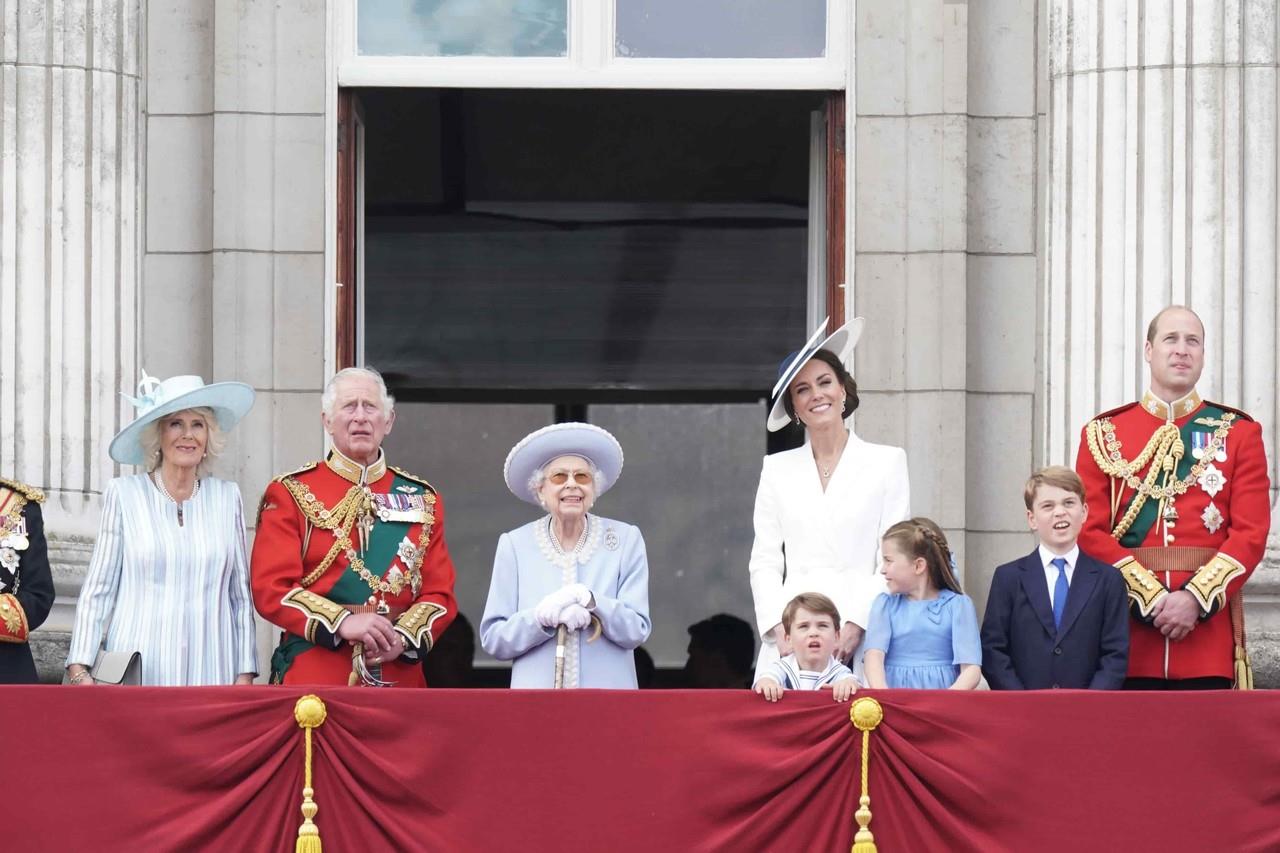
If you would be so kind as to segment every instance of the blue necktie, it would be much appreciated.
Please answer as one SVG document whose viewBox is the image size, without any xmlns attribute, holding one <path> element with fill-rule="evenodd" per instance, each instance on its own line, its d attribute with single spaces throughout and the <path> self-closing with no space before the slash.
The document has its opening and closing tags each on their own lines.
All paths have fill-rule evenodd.
<svg viewBox="0 0 1280 853">
<path fill-rule="evenodd" d="M 1055 628 L 1060 628 L 1065 607 L 1068 596 L 1069 588 L 1066 572 L 1067 562 L 1064 558 L 1058 557 L 1051 560 L 1051 564 L 1058 568 L 1058 575 L 1054 586 L 1053 609 Z"/>
</svg>

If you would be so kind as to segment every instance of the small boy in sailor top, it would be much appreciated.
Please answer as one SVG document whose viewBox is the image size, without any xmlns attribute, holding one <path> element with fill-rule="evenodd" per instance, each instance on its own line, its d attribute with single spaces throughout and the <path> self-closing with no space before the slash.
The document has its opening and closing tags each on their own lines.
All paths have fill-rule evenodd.
<svg viewBox="0 0 1280 853">
<path fill-rule="evenodd" d="M 836 605 L 826 596 L 816 593 L 804 593 L 795 597 L 786 605 L 781 620 L 791 653 L 763 668 L 752 689 L 771 702 L 779 701 L 785 690 L 809 690 L 830 689 L 836 702 L 846 702 L 856 692 L 857 682 L 851 670 L 832 656 L 838 641 L 838 626 L 842 625 Z"/>
</svg>

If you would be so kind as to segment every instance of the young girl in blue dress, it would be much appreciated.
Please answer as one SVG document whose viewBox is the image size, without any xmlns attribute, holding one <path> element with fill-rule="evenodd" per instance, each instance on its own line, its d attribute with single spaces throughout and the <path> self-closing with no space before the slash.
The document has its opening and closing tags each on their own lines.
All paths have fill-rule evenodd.
<svg viewBox="0 0 1280 853">
<path fill-rule="evenodd" d="M 873 688 L 974 689 L 981 679 L 981 647 L 975 609 L 971 600 L 962 593 L 953 571 L 953 557 L 940 527 L 928 518 L 915 518 L 892 525 L 881 540 L 882 567 L 888 592 L 879 595 L 871 609 L 865 643 L 864 670 L 868 685 Z"/>
</svg>

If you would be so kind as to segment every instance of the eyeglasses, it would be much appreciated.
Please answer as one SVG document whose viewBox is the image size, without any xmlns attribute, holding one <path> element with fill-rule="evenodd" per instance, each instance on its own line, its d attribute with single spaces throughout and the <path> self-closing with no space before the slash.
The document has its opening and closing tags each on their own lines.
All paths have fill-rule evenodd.
<svg viewBox="0 0 1280 853">
<path fill-rule="evenodd" d="M 563 485 L 569 481 L 571 475 L 577 485 L 585 486 L 592 483 L 593 478 L 590 472 L 580 470 L 571 473 L 566 471 L 557 471 L 548 475 L 547 479 L 554 485 Z"/>
</svg>

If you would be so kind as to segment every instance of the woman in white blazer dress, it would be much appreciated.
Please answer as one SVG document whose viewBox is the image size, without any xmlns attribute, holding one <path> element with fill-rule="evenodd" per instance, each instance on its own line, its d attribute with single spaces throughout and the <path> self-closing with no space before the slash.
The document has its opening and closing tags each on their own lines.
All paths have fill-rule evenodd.
<svg viewBox="0 0 1280 853">
<path fill-rule="evenodd" d="M 788 652 L 781 624 L 782 611 L 790 599 L 803 592 L 820 592 L 835 601 L 842 621 L 837 658 L 851 660 L 862 638 L 872 602 L 885 587 L 878 571 L 880 537 L 892 524 L 910 517 L 907 461 L 903 448 L 865 442 L 843 423 L 858 405 L 856 384 L 844 365 L 862 331 L 862 318 L 856 318 L 816 345 L 826 321 L 805 347 L 786 362 L 774 391 L 775 401 L 767 427 L 774 432 L 795 418 L 807 431 L 804 446 L 765 457 L 754 512 L 755 537 L 749 567 L 757 625 L 762 642 L 756 669 Z"/>
</svg>

